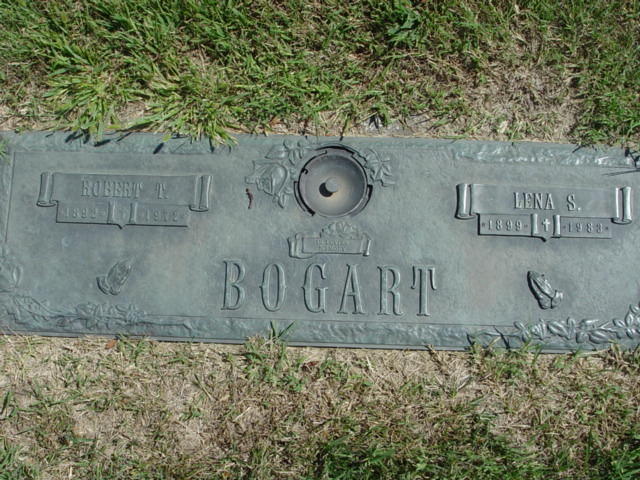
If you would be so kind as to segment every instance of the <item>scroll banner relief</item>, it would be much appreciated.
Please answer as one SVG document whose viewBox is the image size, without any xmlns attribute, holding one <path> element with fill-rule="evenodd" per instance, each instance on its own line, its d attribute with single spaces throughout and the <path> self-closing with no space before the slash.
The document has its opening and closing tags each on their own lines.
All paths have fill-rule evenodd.
<svg viewBox="0 0 640 480">
<path fill-rule="evenodd" d="M 632 222 L 632 191 L 630 187 L 603 188 L 523 187 L 504 185 L 466 184 L 457 184 L 457 205 L 456 218 L 461 219 L 479 218 L 479 235 L 522 236 L 538 237 L 546 241 L 550 238 L 612 238 L 612 224 L 628 224 Z"/>
<path fill-rule="evenodd" d="M 43 207 L 57 206 L 56 222 L 61 223 L 81 223 L 118 225 L 121 229 L 126 225 L 172 226 L 188 227 L 190 211 L 203 212 L 209 210 L 209 192 L 211 181 L 211 175 L 167 176 L 79 174 L 43 172 L 41 176 L 40 190 L 37 205 Z"/>
</svg>

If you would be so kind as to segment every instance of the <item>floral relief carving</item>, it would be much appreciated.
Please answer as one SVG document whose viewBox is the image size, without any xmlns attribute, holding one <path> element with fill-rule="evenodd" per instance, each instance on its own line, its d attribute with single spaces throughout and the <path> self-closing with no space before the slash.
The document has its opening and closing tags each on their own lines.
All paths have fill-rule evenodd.
<svg viewBox="0 0 640 480">
<path fill-rule="evenodd" d="M 258 190 L 272 197 L 273 201 L 281 208 L 285 208 L 289 200 L 294 194 L 294 185 L 306 160 L 310 160 L 312 152 L 323 149 L 324 144 L 312 143 L 305 139 L 296 141 L 286 140 L 282 144 L 273 147 L 263 159 L 253 161 L 254 172 L 245 178 L 245 183 L 250 184 L 255 184 Z M 382 156 L 370 149 L 366 149 L 356 155 L 367 175 L 369 184 L 379 183 L 383 186 L 389 186 L 395 183 L 392 172 L 391 159 L 387 156 Z"/>
<path fill-rule="evenodd" d="M 370 149 L 366 149 L 362 154 L 365 161 L 364 165 L 363 165 L 371 183 L 379 182 L 383 186 L 395 185 L 395 180 L 392 171 L 391 162 L 391 158 L 387 156 L 382 156 Z"/>
<path fill-rule="evenodd" d="M 321 231 L 321 236 L 326 237 L 333 237 L 347 239 L 360 239 L 363 235 L 363 233 L 357 226 L 344 221 L 336 221 L 324 227 Z"/>
<path fill-rule="evenodd" d="M 546 348 L 567 348 L 574 349 L 603 347 L 611 343 L 625 343 L 629 341 L 638 341 L 640 337 L 640 305 L 630 305 L 627 314 L 622 318 L 615 318 L 611 320 L 604 320 L 596 318 L 587 318 L 578 320 L 573 317 L 568 317 L 563 320 L 540 319 L 536 322 L 526 323 L 519 321 L 514 322 L 513 328 L 496 326 L 491 330 L 485 330 L 469 334 L 469 343 L 493 344 L 498 340 L 505 348 L 511 348 L 529 343 L 538 344 Z"/>
<path fill-rule="evenodd" d="M 285 140 L 282 145 L 275 146 L 269 151 L 264 159 L 253 162 L 254 169 L 253 173 L 245 178 L 246 183 L 255 184 L 258 190 L 272 197 L 274 202 L 283 208 L 287 205 L 289 199 L 294 193 L 294 182 L 299 173 L 301 159 L 305 157 L 313 148 L 307 140 L 300 140 L 296 142 Z"/>
<path fill-rule="evenodd" d="M 141 324 L 163 324 L 155 321 L 134 305 L 121 305 L 106 303 L 94 303 L 88 302 L 68 308 L 57 308 L 50 305 L 47 301 L 37 299 L 25 292 L 21 292 L 19 287 L 22 276 L 22 269 L 7 249 L 6 245 L 1 245 L 0 250 L 0 302 L 4 308 L 6 316 L 12 319 L 16 324 L 30 328 L 45 328 L 53 326 L 66 327 L 77 323 L 87 330 L 102 331 L 131 328 Z M 111 279 L 112 283 L 122 276 L 113 274 Z"/>
</svg>

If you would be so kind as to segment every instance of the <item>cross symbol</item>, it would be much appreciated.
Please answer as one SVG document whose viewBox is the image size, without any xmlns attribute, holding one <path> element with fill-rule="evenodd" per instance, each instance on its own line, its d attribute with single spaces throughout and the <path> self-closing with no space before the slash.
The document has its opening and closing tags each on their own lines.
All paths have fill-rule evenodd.
<svg viewBox="0 0 640 480">
<path fill-rule="evenodd" d="M 544 218 L 546 219 L 542 222 L 542 224 L 544 227 L 545 232 L 547 232 L 551 223 L 549 219 L 548 218 Z"/>
</svg>

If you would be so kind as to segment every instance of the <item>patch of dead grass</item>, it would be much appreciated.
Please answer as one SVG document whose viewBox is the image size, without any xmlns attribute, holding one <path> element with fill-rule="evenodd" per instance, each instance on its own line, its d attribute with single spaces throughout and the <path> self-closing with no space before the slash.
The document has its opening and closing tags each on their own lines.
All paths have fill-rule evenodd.
<svg viewBox="0 0 640 480">
<path fill-rule="evenodd" d="M 113 348 L 104 348 L 108 340 L 23 337 L 3 337 L 0 342 L 0 397 L 12 393 L 0 421 L 0 433 L 12 444 L 20 447 L 28 461 L 40 467 L 46 478 L 66 478 L 71 467 L 78 475 L 100 462 L 136 460 L 157 466 L 170 457 L 210 472 L 231 472 L 238 468 L 261 468 L 266 478 L 298 478 L 306 473 L 321 444 L 346 435 L 379 435 L 390 443 L 409 450 L 450 441 L 480 421 L 488 424 L 491 434 L 507 438 L 510 443 L 550 461 L 559 450 L 568 454 L 578 466 L 584 461 L 585 447 L 595 440 L 602 449 L 615 449 L 624 433 L 640 422 L 638 360 L 618 351 L 582 356 L 478 351 L 468 352 L 349 350 L 285 347 L 284 360 L 281 346 L 258 340 L 242 346 L 121 341 Z M 252 374 L 256 360 L 246 354 L 257 350 L 277 370 L 265 376 Z M 262 463 L 260 451 L 269 457 L 268 466 Z M 89 456 L 84 464 L 77 459 Z"/>
</svg>

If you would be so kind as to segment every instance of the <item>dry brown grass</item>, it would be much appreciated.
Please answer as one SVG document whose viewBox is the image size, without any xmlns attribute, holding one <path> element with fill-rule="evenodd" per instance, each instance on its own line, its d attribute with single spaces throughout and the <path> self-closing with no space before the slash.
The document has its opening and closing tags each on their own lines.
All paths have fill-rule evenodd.
<svg viewBox="0 0 640 480">
<path fill-rule="evenodd" d="M 37 466 L 42 478 L 133 478 L 141 472 L 162 471 L 162 475 L 141 478 L 297 478 L 317 474 L 326 460 L 322 452 L 336 439 L 346 438 L 356 445 L 392 445 L 397 456 L 450 444 L 473 446 L 472 435 L 481 438 L 484 446 L 497 439 L 534 457 L 547 473 L 558 469 L 558 478 L 588 478 L 591 451 L 615 452 L 639 423 L 640 355 L 615 351 L 584 355 L 540 355 L 529 352 L 501 352 L 479 349 L 468 352 L 349 350 L 286 347 L 277 342 L 255 339 L 242 346 L 93 339 L 10 337 L 0 339 L 0 396 L 5 398 L 0 417 L 0 432 L 9 444 L 20 448 L 23 463 Z"/>
</svg>

